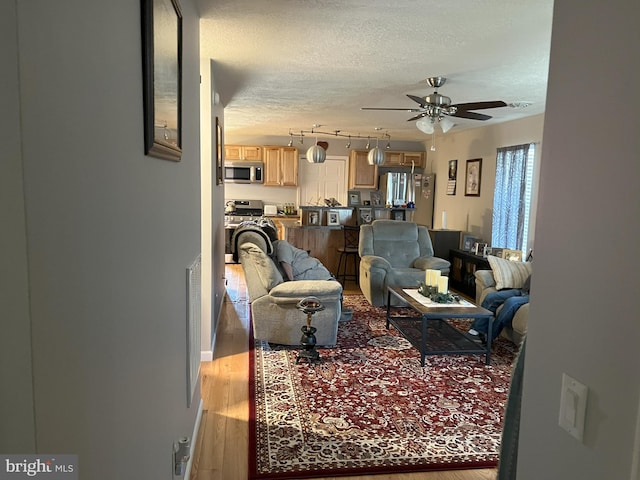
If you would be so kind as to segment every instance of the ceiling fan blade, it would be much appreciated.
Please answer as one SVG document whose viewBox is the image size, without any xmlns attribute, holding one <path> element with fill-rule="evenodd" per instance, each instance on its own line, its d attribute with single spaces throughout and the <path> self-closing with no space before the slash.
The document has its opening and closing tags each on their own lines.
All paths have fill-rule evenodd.
<svg viewBox="0 0 640 480">
<path fill-rule="evenodd" d="M 407 94 L 407 97 L 419 104 L 421 107 L 425 107 L 426 103 L 424 98 L 409 94 Z"/>
<path fill-rule="evenodd" d="M 426 116 L 427 114 L 427 112 L 423 112 L 415 116 L 408 119 L 407 121 L 412 121 L 417 120 Z"/>
<path fill-rule="evenodd" d="M 464 103 L 452 105 L 454 107 L 458 108 L 458 110 L 475 110 L 495 108 L 504 107 L 508 105 L 502 101 L 485 101 L 483 102 L 474 102 Z"/>
<path fill-rule="evenodd" d="M 361 107 L 361 110 L 385 110 L 398 111 L 415 112 L 419 112 L 423 111 L 421 109 L 411 108 L 393 108 L 373 107 Z"/>
<path fill-rule="evenodd" d="M 492 118 L 491 116 L 474 112 L 460 110 L 455 113 L 451 113 L 447 115 L 460 118 L 464 118 L 476 120 L 487 120 Z"/>
</svg>

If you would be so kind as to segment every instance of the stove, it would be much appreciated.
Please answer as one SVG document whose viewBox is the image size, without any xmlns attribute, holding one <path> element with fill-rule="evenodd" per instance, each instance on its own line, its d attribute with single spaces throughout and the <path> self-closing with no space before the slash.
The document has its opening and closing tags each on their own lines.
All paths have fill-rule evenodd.
<svg viewBox="0 0 640 480">
<path fill-rule="evenodd" d="M 236 227 L 241 223 L 245 221 L 255 220 L 263 216 L 264 210 L 264 206 L 262 200 L 226 200 L 225 217 L 225 263 L 233 263 L 231 248 L 231 238 Z"/>
<path fill-rule="evenodd" d="M 225 221 L 225 228 L 234 228 L 243 221 L 254 220 L 264 215 L 264 206 L 262 200 L 230 200 L 226 202 Z"/>
</svg>

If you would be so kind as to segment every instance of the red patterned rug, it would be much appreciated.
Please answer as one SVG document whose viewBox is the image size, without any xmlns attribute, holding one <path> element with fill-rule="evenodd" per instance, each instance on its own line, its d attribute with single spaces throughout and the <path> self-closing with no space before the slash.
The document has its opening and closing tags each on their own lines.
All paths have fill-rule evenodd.
<svg viewBox="0 0 640 480">
<path fill-rule="evenodd" d="M 495 467 L 498 460 L 503 415 L 516 348 L 511 342 L 500 338 L 494 343 L 491 366 L 484 365 L 484 356 L 428 356 L 424 369 L 420 365 L 420 353 L 392 327 L 387 331 L 385 323 L 386 309 L 371 307 L 361 294 L 345 296 L 344 303 L 355 310 L 351 321 L 340 323 L 337 348 L 319 350 L 323 361 L 314 365 L 304 363 L 296 364 L 297 349 L 256 342 L 250 357 L 250 396 L 249 469 L 251 479 L 295 479 L 328 476 Z M 469 329 L 468 322 L 460 321 L 458 328 Z"/>
</svg>

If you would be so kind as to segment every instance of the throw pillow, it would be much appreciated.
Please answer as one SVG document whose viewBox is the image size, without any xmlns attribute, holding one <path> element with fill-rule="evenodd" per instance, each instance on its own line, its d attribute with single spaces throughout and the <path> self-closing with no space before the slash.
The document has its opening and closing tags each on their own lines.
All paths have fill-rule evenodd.
<svg viewBox="0 0 640 480">
<path fill-rule="evenodd" d="M 496 289 L 499 290 L 507 288 L 522 288 L 526 280 L 531 274 L 532 268 L 532 264 L 527 262 L 513 261 L 508 260 L 489 255 L 487 258 L 491 267 L 496 284 Z"/>
</svg>

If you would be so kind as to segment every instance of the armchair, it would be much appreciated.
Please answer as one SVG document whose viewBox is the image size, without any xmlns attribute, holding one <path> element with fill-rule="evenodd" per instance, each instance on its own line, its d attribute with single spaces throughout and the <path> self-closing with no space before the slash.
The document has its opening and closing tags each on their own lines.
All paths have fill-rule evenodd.
<svg viewBox="0 0 640 480">
<path fill-rule="evenodd" d="M 387 302 L 386 286 L 417 287 L 419 281 L 425 281 L 425 270 L 430 269 L 440 270 L 444 276 L 449 273 L 450 262 L 434 256 L 432 244 L 427 227 L 411 222 L 379 219 L 368 225 L 361 225 L 359 246 L 360 264 L 360 287 L 364 295 L 373 306 L 384 306 Z"/>
</svg>

